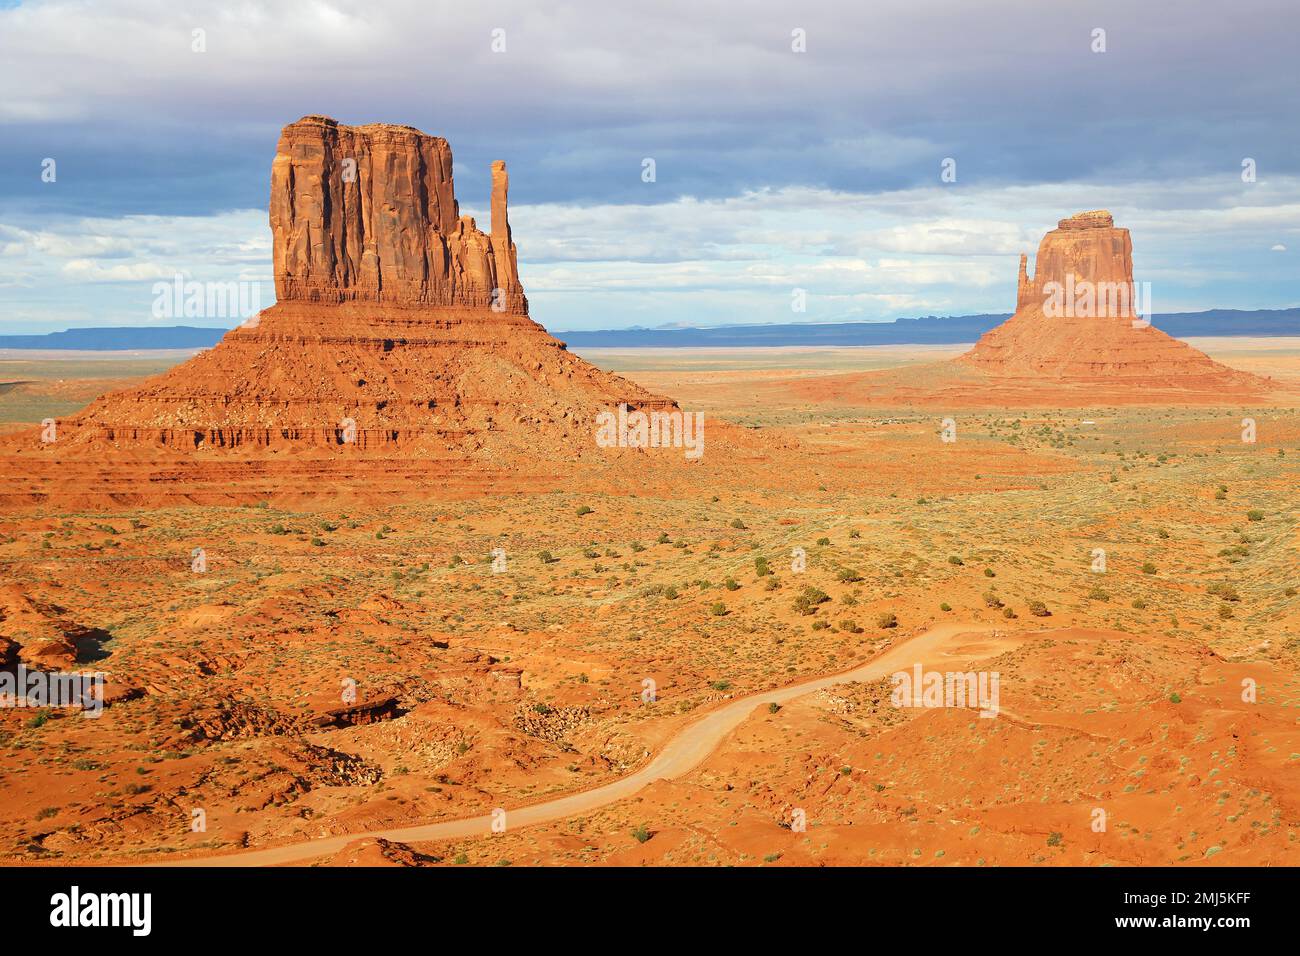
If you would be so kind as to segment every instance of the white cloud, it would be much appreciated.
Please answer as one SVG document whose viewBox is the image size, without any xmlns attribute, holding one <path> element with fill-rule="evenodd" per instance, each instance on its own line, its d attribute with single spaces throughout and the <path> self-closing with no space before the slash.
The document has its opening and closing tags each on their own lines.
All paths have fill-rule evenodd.
<svg viewBox="0 0 1300 956">
<path fill-rule="evenodd" d="M 75 259 L 64 263 L 61 270 L 64 277 L 73 281 L 90 283 L 109 282 L 131 282 L 170 278 L 175 274 L 154 263 L 146 262 L 105 266 L 92 259 Z"/>
<path fill-rule="evenodd" d="M 1102 190 L 1089 183 L 859 193 L 804 187 L 756 190 L 721 199 L 684 198 L 660 204 L 517 204 L 510 209 L 523 280 L 540 321 L 560 329 L 683 322 L 885 319 L 903 315 L 1010 311 L 1020 251 L 1033 254 L 1040 238 L 1058 219 L 1084 209 L 1106 206 L 1133 235 L 1138 278 L 1156 283 L 1161 308 L 1258 307 L 1259 302 L 1204 298 L 1207 286 L 1220 281 L 1248 286 L 1262 278 L 1285 284 L 1293 299 L 1300 291 L 1284 269 L 1225 250 L 1269 247 L 1279 234 L 1300 230 L 1300 180 L 1275 177 L 1267 189 L 1243 190 L 1229 178 L 1127 184 Z M 135 216 L 0 226 L 0 288 L 56 288 L 62 298 L 83 302 L 94 323 L 134 322 L 151 282 L 181 274 L 203 281 L 253 280 L 264 283 L 264 302 L 272 301 L 271 238 L 264 210 L 239 210 L 208 217 Z M 808 290 L 810 314 L 792 317 L 788 298 L 793 287 Z M 122 288 L 118 312 L 103 291 L 108 283 Z"/>
</svg>

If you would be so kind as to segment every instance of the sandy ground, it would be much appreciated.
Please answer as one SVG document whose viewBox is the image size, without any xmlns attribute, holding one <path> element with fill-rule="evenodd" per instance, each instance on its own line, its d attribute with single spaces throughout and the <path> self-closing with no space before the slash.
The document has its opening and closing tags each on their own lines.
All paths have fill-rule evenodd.
<svg viewBox="0 0 1300 956">
<path fill-rule="evenodd" d="M 408 475 L 411 494 L 320 484 L 309 497 L 268 488 L 260 499 L 217 506 L 21 507 L 0 515 L 0 633 L 42 660 L 108 672 L 112 704 L 94 721 L 60 710 L 0 711 L 0 858 L 4 863 L 152 863 L 313 844 L 279 859 L 306 862 L 332 846 L 331 865 L 819 865 L 1296 864 L 1300 802 L 1300 618 L 1295 497 L 1300 419 L 1294 406 L 989 409 L 956 411 L 957 441 L 943 443 L 935 410 L 804 401 L 792 361 L 818 377 L 842 356 L 727 356 L 737 367 L 627 370 L 787 451 L 688 468 L 674 481 L 618 469 L 599 484 L 449 496 L 456 475 Z M 861 667 L 939 627 L 955 656 L 1001 674 L 1002 712 L 990 721 L 959 708 L 897 709 L 874 670 L 851 682 L 807 684 Z M 1230 360 L 1295 376 L 1300 360 L 1270 339 Z M 561 815 L 531 821 L 520 812 L 627 782 L 612 802 L 561 804 Z M 992 647 L 950 629 L 1002 628 L 1009 642 Z M 40 387 L 25 395 L 36 421 L 60 393 Z M 483 833 L 485 811 L 507 808 L 506 832 Z M 644 775 L 657 755 L 677 753 L 670 772 Z M 726 713 L 722 736 L 689 730 Z M 1242 417 L 1257 421 L 1258 441 L 1241 442 Z M 640 698 L 647 678 L 658 688 L 653 707 Z M 492 549 L 504 548 L 508 565 L 495 573 Z"/>
<path fill-rule="evenodd" d="M 503 819 L 506 826 L 527 826 L 584 815 L 634 795 L 648 784 L 683 776 L 704 761 L 758 706 L 779 706 L 809 694 L 847 683 L 878 680 L 897 670 L 908 670 L 917 663 L 948 669 L 967 670 L 975 658 L 970 654 L 970 636 L 993 630 L 989 625 L 943 624 L 936 626 L 880 654 L 870 662 L 843 673 L 804 682 L 786 688 L 746 696 L 713 709 L 667 738 L 646 766 L 610 784 L 569 796 L 507 811 Z M 195 865 L 276 865 L 299 863 L 342 850 L 359 837 L 337 837 L 231 856 L 191 861 Z M 359 838 L 416 843 L 479 836 L 493 832 L 493 815 L 422 826 L 363 834 Z M 999 633 L 994 640 L 980 644 L 984 657 L 1013 645 Z"/>
</svg>

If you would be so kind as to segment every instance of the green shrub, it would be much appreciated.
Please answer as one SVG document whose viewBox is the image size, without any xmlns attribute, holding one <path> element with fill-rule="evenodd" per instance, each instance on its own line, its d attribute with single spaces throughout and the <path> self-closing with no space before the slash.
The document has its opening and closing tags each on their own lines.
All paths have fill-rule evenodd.
<svg viewBox="0 0 1300 956">
<path fill-rule="evenodd" d="M 817 588 L 809 586 L 795 599 L 794 610 L 803 615 L 815 614 L 816 606 L 830 600 L 829 595 Z"/>
<path fill-rule="evenodd" d="M 1207 593 L 1213 595 L 1219 596 L 1222 600 L 1234 602 L 1240 601 L 1240 596 L 1233 586 L 1221 583 L 1217 583 L 1207 587 Z"/>
</svg>

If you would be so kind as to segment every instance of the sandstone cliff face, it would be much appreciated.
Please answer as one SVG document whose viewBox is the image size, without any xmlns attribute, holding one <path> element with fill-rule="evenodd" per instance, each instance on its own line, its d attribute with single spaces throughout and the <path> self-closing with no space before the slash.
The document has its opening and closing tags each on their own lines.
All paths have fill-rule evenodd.
<svg viewBox="0 0 1300 956">
<path fill-rule="evenodd" d="M 581 360 L 528 316 L 507 212 L 508 176 L 503 161 L 492 164 L 491 233 L 486 235 L 458 211 L 448 142 L 401 125 L 346 126 L 314 115 L 284 127 L 272 168 L 271 208 L 277 304 L 226 335 L 218 346 L 138 386 L 102 397 L 60 425 L 60 449 L 81 444 L 165 447 L 179 451 L 309 447 L 385 454 L 396 447 L 452 461 L 472 457 L 506 463 L 521 456 L 568 458 L 593 453 L 596 414 L 616 406 L 675 408 L 675 404 Z"/>
<path fill-rule="evenodd" d="M 272 166 L 270 209 L 276 289 L 278 301 L 359 301 L 492 308 L 517 314 L 527 314 L 507 218 L 508 177 L 503 161 L 492 166 L 491 235 L 479 231 L 472 217 L 460 215 L 454 190 L 451 149 L 447 141 L 406 126 L 379 124 L 350 127 L 321 116 L 308 116 L 284 128 Z"/>
<path fill-rule="evenodd" d="M 1111 213 L 1104 211 L 1093 211 L 1079 214 L 1059 221 L 1057 229 L 1047 233 L 1040 244 L 1036 258 L 1034 279 L 1030 281 L 1022 270 L 1020 301 L 1035 298 L 1042 302 L 1046 295 L 1045 288 L 1049 283 L 1068 284 L 1089 283 L 1131 284 L 1133 280 L 1132 251 L 1131 237 L 1127 229 L 1114 227 Z"/>
<path fill-rule="evenodd" d="M 1128 229 L 1115 227 L 1111 213 L 1099 209 L 1059 220 L 1058 227 L 1045 235 L 1038 248 L 1033 276 L 1029 275 L 1026 256 L 1021 255 L 1015 315 L 980 338 L 974 348 L 956 361 L 997 376 L 1128 383 L 1140 387 L 1211 391 L 1225 387 L 1238 390 L 1266 387 L 1265 381 L 1214 362 L 1209 357 L 1146 323 L 1138 308 L 1144 298 L 1133 280 L 1132 242 Z"/>
</svg>

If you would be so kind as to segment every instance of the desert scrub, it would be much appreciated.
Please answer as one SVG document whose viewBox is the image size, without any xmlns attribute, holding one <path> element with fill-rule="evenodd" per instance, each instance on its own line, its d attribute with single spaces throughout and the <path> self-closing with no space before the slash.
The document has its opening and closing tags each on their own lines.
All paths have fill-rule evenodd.
<svg viewBox="0 0 1300 956">
<path fill-rule="evenodd" d="M 754 564 L 756 576 L 760 578 L 769 575 L 773 573 L 769 565 L 768 558 L 761 556 L 754 558 Z"/>
<path fill-rule="evenodd" d="M 1028 603 L 1028 609 L 1032 616 L 1045 617 L 1050 616 L 1050 612 L 1044 602 L 1040 600 L 1033 600 Z"/>
<path fill-rule="evenodd" d="M 589 506 L 584 504 L 578 507 L 576 511 L 576 516 L 584 516 L 593 513 L 593 509 Z"/>
<path fill-rule="evenodd" d="M 994 591 L 987 591 L 982 596 L 986 607 L 993 609 L 1001 609 L 1004 605 L 999 596 Z"/>
<path fill-rule="evenodd" d="M 554 557 L 549 550 L 544 550 L 538 554 L 539 560 L 544 564 L 556 563 L 558 559 Z"/>
<path fill-rule="evenodd" d="M 710 608 L 710 614 L 713 616 L 720 617 L 725 616 L 729 613 L 724 603 L 719 601 L 712 604 Z"/>
<path fill-rule="evenodd" d="M 1207 593 L 1211 595 L 1217 595 L 1224 601 L 1235 602 L 1240 601 L 1240 596 L 1233 586 L 1225 583 L 1211 584 L 1207 589 Z"/>
<path fill-rule="evenodd" d="M 876 619 L 876 627 L 886 629 L 897 627 L 898 621 L 895 612 L 881 612 Z"/>
<path fill-rule="evenodd" d="M 830 600 L 829 595 L 819 589 L 808 585 L 801 594 L 796 597 L 793 609 L 802 615 L 810 615 L 815 613 L 817 606 Z"/>
</svg>

